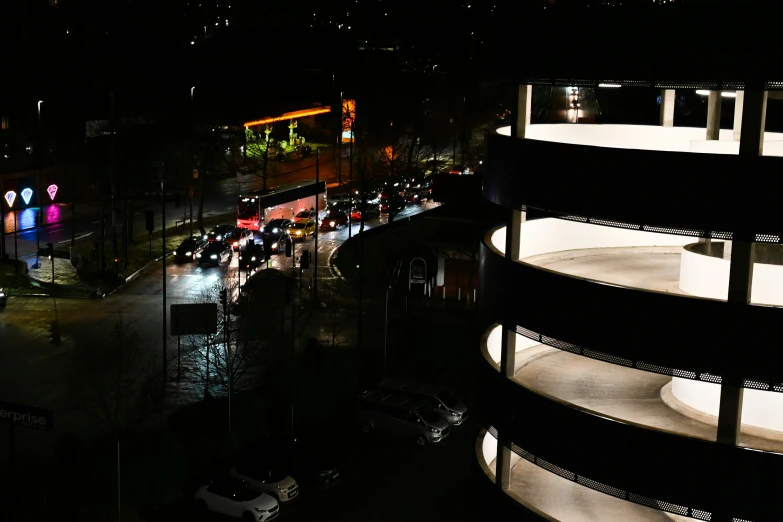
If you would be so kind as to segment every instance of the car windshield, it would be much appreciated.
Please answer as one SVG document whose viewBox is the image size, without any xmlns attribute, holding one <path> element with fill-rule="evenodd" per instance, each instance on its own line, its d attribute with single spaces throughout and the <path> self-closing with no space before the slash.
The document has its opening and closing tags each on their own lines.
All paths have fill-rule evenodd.
<svg viewBox="0 0 783 522">
<path fill-rule="evenodd" d="M 270 231 L 275 228 L 279 228 L 283 227 L 286 223 L 286 220 L 282 219 L 274 219 L 276 220 L 272 220 L 265 224 L 264 228 L 266 231 Z"/>
<path fill-rule="evenodd" d="M 297 214 L 296 213 L 296 217 L 302 218 L 306 218 L 310 216 L 310 211 L 302 211 Z"/>
<path fill-rule="evenodd" d="M 306 227 L 307 223 L 303 221 L 299 221 L 301 222 L 294 223 L 291 228 L 302 229 L 303 229 Z"/>
<path fill-rule="evenodd" d="M 223 246 L 222 242 L 213 242 L 215 243 L 211 243 L 205 248 L 204 252 L 207 253 L 216 253 L 221 251 L 223 247 Z"/>
<path fill-rule="evenodd" d="M 419 416 L 429 425 L 437 424 L 439 422 L 440 418 L 432 409 L 428 407 L 423 407 L 418 412 Z"/>
<path fill-rule="evenodd" d="M 444 390 L 437 395 L 440 400 L 448 407 L 451 409 L 455 409 L 458 405 L 462 404 L 460 400 L 450 392 Z"/>
<path fill-rule="evenodd" d="M 192 249 L 195 245 L 195 241 L 191 240 L 193 239 L 189 239 L 184 241 L 180 244 L 179 249 Z"/>
<path fill-rule="evenodd" d="M 284 479 L 287 475 L 278 469 L 267 467 L 269 466 L 258 465 L 260 466 L 244 467 L 237 468 L 238 473 L 262 482 L 265 483 L 275 483 Z"/>
</svg>

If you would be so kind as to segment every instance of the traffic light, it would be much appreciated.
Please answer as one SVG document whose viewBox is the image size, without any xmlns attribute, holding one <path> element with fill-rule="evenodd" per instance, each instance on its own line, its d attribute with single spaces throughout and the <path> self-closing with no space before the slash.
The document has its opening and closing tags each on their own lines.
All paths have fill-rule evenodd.
<svg viewBox="0 0 783 522">
<path fill-rule="evenodd" d="M 49 260 L 53 259 L 53 255 L 54 247 L 53 243 L 49 242 L 51 243 L 47 243 L 47 251 L 46 249 L 47 256 Z"/>
<path fill-rule="evenodd" d="M 50 344 L 59 345 L 61 344 L 61 338 L 59 326 L 59 321 L 55 320 L 51 322 L 50 331 Z"/>
<path fill-rule="evenodd" d="M 309 269 L 310 267 L 310 252 L 308 249 L 307 251 L 303 251 L 301 256 L 300 259 L 300 268 L 303 269 Z"/>
<path fill-rule="evenodd" d="M 227 306 L 227 290 L 224 288 L 220 290 L 220 300 L 221 304 L 225 309 Z"/>
<path fill-rule="evenodd" d="M 292 241 L 290 240 L 286 240 L 285 253 L 286 257 L 292 257 L 293 252 Z"/>
</svg>

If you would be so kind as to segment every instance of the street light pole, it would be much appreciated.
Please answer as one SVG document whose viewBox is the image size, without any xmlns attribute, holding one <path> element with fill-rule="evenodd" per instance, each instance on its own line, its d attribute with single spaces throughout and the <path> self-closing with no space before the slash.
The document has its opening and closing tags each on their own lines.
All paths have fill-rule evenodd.
<svg viewBox="0 0 783 522">
<path fill-rule="evenodd" d="M 353 152 L 354 130 L 354 121 L 351 117 L 350 130 L 350 152 L 349 175 L 349 202 L 353 197 L 352 179 L 353 167 Z M 349 217 L 349 227 L 348 234 L 350 240 L 352 236 L 352 224 L 350 215 Z M 360 204 L 360 212 L 363 212 L 362 206 Z"/>
<path fill-rule="evenodd" d="M 316 304 L 318 301 L 318 292 L 317 294 L 318 286 L 318 234 L 320 226 L 318 225 L 319 207 L 319 195 L 316 193 L 315 201 L 316 227 L 314 235 L 314 248 L 315 252 L 314 259 L 314 265 L 315 267 L 313 281 L 313 300 Z M 320 182 L 320 160 L 319 149 L 316 149 L 316 167 L 315 171 L 316 179 L 316 192 L 318 191 L 318 186 Z"/>
<path fill-rule="evenodd" d="M 40 195 L 42 173 L 43 151 L 43 139 L 41 121 L 41 105 L 43 101 L 39 100 L 37 105 L 38 111 L 38 137 L 39 149 L 38 157 L 39 169 L 37 185 L 37 189 L 39 193 L 39 209 L 36 215 L 36 259 L 35 268 L 40 269 L 40 229 L 42 218 L 42 206 L 43 201 Z"/>
<path fill-rule="evenodd" d="M 191 103 L 190 107 L 191 117 L 191 127 L 190 148 L 191 146 L 190 154 L 191 172 L 193 169 L 193 156 L 192 151 L 194 135 L 194 94 L 195 86 L 192 86 L 190 92 Z M 189 188 L 188 195 L 189 199 L 190 219 L 190 237 L 193 238 L 193 216 L 192 214 L 193 206 L 192 202 L 193 192 L 191 188 Z M 192 187 L 192 176 L 191 178 L 191 182 L 188 186 Z"/>
<path fill-rule="evenodd" d="M 161 172 L 161 185 L 162 219 L 162 302 L 163 306 L 162 321 L 162 356 L 163 378 L 163 383 L 167 383 L 167 334 L 166 283 L 166 208 L 165 189 L 163 177 L 163 172 Z"/>
</svg>

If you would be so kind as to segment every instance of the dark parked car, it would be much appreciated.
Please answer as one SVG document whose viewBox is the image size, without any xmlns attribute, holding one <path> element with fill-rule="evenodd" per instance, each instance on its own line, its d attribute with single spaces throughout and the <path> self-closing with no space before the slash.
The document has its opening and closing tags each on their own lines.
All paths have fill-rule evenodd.
<svg viewBox="0 0 783 522">
<path fill-rule="evenodd" d="M 239 256 L 239 266 L 245 269 L 254 269 L 259 267 L 265 260 L 265 254 L 263 244 L 254 242 L 250 242 L 246 245 L 245 249 L 240 252 Z"/>
<path fill-rule="evenodd" d="M 197 256 L 205 247 L 207 243 L 202 237 L 196 236 L 192 236 L 192 237 L 183 241 L 175 250 L 174 257 L 175 262 L 188 262 L 196 260 Z"/>
<path fill-rule="evenodd" d="M 213 264 L 217 265 L 222 261 L 227 260 L 230 262 L 233 256 L 233 248 L 228 242 L 220 241 L 216 241 L 208 244 L 206 247 L 197 257 L 200 265 L 209 264 Z"/>
<path fill-rule="evenodd" d="M 349 222 L 349 218 L 345 211 L 330 209 L 321 221 L 320 228 L 322 230 L 335 230 L 340 227 L 347 226 Z"/>
<path fill-rule="evenodd" d="M 236 227 L 232 225 L 218 225 L 212 229 L 209 233 L 204 236 L 204 239 L 210 243 L 217 241 L 228 241 L 232 237 L 236 230 Z"/>
<path fill-rule="evenodd" d="M 297 482 L 306 488 L 311 487 L 321 488 L 338 484 L 340 480 L 340 471 L 335 456 L 322 441 L 308 438 L 302 438 L 299 434 L 281 433 L 264 436 L 252 445 L 252 450 L 248 453 L 250 460 L 259 459 L 271 459 L 280 470 L 295 478 Z"/>
<path fill-rule="evenodd" d="M 293 225 L 293 222 L 285 219 L 274 219 L 265 224 L 259 231 L 264 243 L 269 245 L 270 252 L 278 254 L 285 251 L 286 245 L 291 239 L 287 231 L 287 229 Z"/>
<path fill-rule="evenodd" d="M 5 307 L 7 303 L 7 295 L 2 287 L 0 287 L 0 307 Z"/>
</svg>

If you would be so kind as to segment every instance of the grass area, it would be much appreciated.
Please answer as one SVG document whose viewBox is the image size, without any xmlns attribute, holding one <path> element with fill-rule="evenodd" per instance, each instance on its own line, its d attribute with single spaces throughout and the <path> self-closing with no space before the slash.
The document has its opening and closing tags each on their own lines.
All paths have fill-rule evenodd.
<svg viewBox="0 0 783 522">
<path fill-rule="evenodd" d="M 10 263 L 0 264 L 0 287 L 4 288 L 10 295 L 40 292 L 41 290 L 33 286 L 26 275 L 21 272 L 17 275 L 14 268 L 14 265 Z"/>
<path fill-rule="evenodd" d="M 126 278 L 143 267 L 152 260 L 161 256 L 162 248 L 162 230 L 152 233 L 150 253 L 150 240 L 147 234 L 135 236 L 133 243 L 128 245 L 127 269 L 121 240 L 118 242 L 118 251 L 113 250 L 110 237 L 106 238 L 106 259 L 107 273 L 102 276 L 98 274 L 98 262 L 92 259 L 92 243 L 86 242 L 77 244 L 76 249 L 82 258 L 82 265 L 79 271 L 79 278 L 92 287 L 97 287 L 100 282 L 102 292 L 109 291 L 123 283 Z M 166 229 L 166 251 L 171 252 L 185 239 L 189 236 L 189 226 Z M 204 218 L 204 227 L 208 229 L 218 224 L 234 222 L 234 214 L 223 215 Z M 199 233 L 194 222 L 194 234 Z"/>
</svg>

